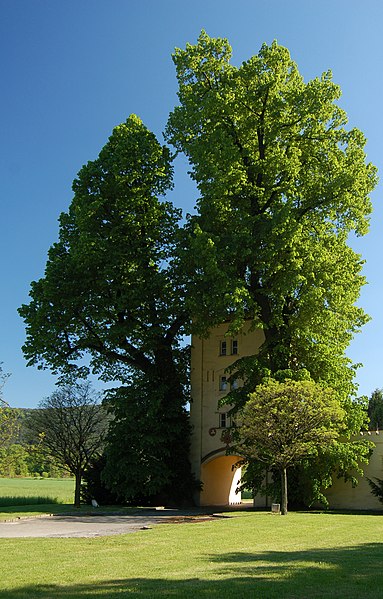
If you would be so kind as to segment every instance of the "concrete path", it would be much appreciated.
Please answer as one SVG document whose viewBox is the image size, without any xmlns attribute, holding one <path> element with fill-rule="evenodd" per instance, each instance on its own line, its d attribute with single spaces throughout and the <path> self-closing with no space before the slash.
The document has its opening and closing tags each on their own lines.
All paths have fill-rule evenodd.
<svg viewBox="0 0 383 599">
<path fill-rule="evenodd" d="M 173 522 L 209 520 L 217 516 L 192 512 L 181 512 L 177 510 L 170 510 L 164 509 L 143 510 L 136 514 L 130 515 L 111 515 L 103 514 L 37 517 L 33 518 L 23 518 L 9 522 L 0 522 L 0 538 L 45 537 L 93 537 L 124 534 L 146 529 L 160 523 Z"/>
</svg>

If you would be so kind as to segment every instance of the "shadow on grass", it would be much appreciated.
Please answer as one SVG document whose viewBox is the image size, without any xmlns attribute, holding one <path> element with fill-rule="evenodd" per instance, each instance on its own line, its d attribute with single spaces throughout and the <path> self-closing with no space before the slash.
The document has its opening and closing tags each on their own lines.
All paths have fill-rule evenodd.
<svg viewBox="0 0 383 599">
<path fill-rule="evenodd" d="M 108 580 L 102 583 L 66 585 L 32 585 L 10 590 L 0 590 L 0 599 L 96 599 L 102 597 L 110 599 L 125 597 L 182 599 L 186 597 L 228 599 L 323 599 L 367 599 L 383 597 L 383 573 L 382 569 L 383 545 L 376 543 L 357 546 L 292 552 L 228 553 L 208 557 L 209 568 L 207 576 L 211 579 L 194 577 L 182 580 L 168 580 L 164 572 L 164 578 L 152 578 L 138 577 L 127 579 Z"/>
</svg>

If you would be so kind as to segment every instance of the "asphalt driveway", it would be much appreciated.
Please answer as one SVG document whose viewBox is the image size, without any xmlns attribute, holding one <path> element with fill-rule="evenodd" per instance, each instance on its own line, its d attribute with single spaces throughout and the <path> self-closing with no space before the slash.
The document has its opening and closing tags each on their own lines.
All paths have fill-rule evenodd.
<svg viewBox="0 0 383 599">
<path fill-rule="evenodd" d="M 168 509 L 154 510 L 141 510 L 135 514 L 119 515 L 97 513 L 89 515 L 58 515 L 43 517 L 22 518 L 7 522 L 0 522 L 0 538 L 45 537 L 95 537 L 131 533 L 140 530 L 146 530 L 160 523 L 189 522 L 198 522 L 215 518 L 221 514 L 204 514 L 193 511 L 183 511 Z"/>
</svg>

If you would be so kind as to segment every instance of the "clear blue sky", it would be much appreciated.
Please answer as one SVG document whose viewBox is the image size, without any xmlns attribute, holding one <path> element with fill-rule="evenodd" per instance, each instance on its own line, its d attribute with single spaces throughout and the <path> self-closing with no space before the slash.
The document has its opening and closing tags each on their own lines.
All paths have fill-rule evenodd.
<svg viewBox="0 0 383 599">
<path fill-rule="evenodd" d="M 383 2 L 377 0 L 226 0 L 0 0 L 0 54 L 1 66 L 0 125 L 1 245 L 0 250 L 2 289 L 0 297 L 0 360 L 11 375 L 4 389 L 4 398 L 14 406 L 34 406 L 53 391 L 55 379 L 48 373 L 26 366 L 20 349 L 25 337 L 23 324 L 16 311 L 21 304 L 27 302 L 30 282 L 43 275 L 48 248 L 57 238 L 59 212 L 67 210 L 71 199 L 71 183 L 84 162 L 95 159 L 115 126 L 134 112 L 161 138 L 168 114 L 176 102 L 176 81 L 171 55 L 173 49 L 196 41 L 202 28 L 211 36 L 227 37 L 233 48 L 233 62 L 239 64 L 258 52 L 263 42 L 270 43 L 275 40 L 288 47 L 306 81 L 329 69 L 344 92 L 340 104 L 348 112 L 350 125 L 360 128 L 366 134 L 368 159 L 382 171 L 382 148 L 383 48 L 382 44 Z M 383 387 L 382 341 L 383 325 L 381 264 L 383 259 L 382 190 L 381 184 L 373 194 L 374 211 L 369 235 L 356 241 L 354 245 L 366 260 L 365 273 L 369 283 L 363 290 L 360 303 L 373 319 L 351 345 L 349 353 L 353 360 L 364 364 L 358 375 L 360 393 L 369 394 L 377 387 Z M 180 161 L 173 201 L 187 212 L 192 210 L 197 194 L 185 175 L 185 165 Z"/>
</svg>

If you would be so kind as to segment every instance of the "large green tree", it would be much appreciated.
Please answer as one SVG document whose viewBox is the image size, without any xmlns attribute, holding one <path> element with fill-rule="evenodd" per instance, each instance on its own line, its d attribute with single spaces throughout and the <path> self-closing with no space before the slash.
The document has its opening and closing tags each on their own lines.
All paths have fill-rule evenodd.
<svg viewBox="0 0 383 599">
<path fill-rule="evenodd" d="M 163 396 L 171 393 L 170 387 L 166 385 L 166 378 L 159 375 L 144 377 L 139 373 L 132 377 L 129 385 L 109 392 L 107 403 L 114 417 L 111 422 L 106 451 L 107 463 L 102 476 L 108 487 L 121 499 L 135 502 L 150 499 L 158 503 L 179 504 L 190 501 L 194 482 L 190 480 L 189 462 L 189 441 L 187 424 L 184 414 L 180 420 L 179 403 L 166 397 L 166 403 Z"/>
<path fill-rule="evenodd" d="M 145 387 L 149 383 L 157 388 L 155 408 L 150 417 L 156 419 L 164 432 L 158 448 L 159 454 L 166 447 L 166 459 L 156 464 L 157 492 L 177 488 L 180 473 L 190 481 L 190 472 L 185 452 L 178 449 L 188 443 L 189 431 L 185 406 L 187 399 L 185 392 L 187 361 L 180 343 L 187 317 L 184 305 L 184 290 L 171 264 L 181 212 L 160 198 L 172 187 L 173 171 L 169 152 L 143 124 L 139 118 L 132 115 L 126 122 L 116 127 L 97 159 L 83 166 L 73 184 L 74 197 L 68 211 L 60 216 L 59 241 L 50 248 L 44 277 L 31 284 L 30 303 L 21 307 L 20 312 L 26 323 L 27 339 L 23 349 L 29 364 L 68 376 L 86 374 L 90 370 L 105 382 L 115 381 L 125 387 L 132 385 L 137 392 L 135 399 L 137 405 L 146 403 L 146 396 L 137 389 L 137 379 Z M 137 435 L 129 440 L 129 451 L 134 445 L 142 476 L 129 480 L 129 489 L 119 488 L 120 495 L 132 495 L 132 485 L 142 493 L 154 491 L 153 485 L 146 489 L 144 482 L 150 478 L 150 461 L 140 447 L 137 430 L 145 431 L 148 422 L 136 420 L 139 409 L 131 411 L 126 403 L 124 419 L 135 419 L 130 429 Z M 116 441 L 120 456 L 125 452 L 125 439 L 121 435 Z M 120 390 L 119 397 L 126 395 L 126 390 Z"/>
<path fill-rule="evenodd" d="M 189 158 L 192 174 L 200 192 L 196 215 L 190 218 L 184 249 L 184 266 L 189 272 L 192 283 L 189 298 L 196 331 L 205 332 L 215 324 L 231 318 L 233 328 L 239 328 L 247 318 L 264 331 L 265 340 L 256 358 L 247 366 L 246 379 L 252 374 L 252 384 L 244 390 L 244 398 L 266 371 L 307 369 L 315 380 L 322 380 L 347 394 L 351 393 L 354 368 L 344 353 L 352 337 L 367 320 L 365 313 L 355 303 L 364 280 L 361 272 L 362 260 L 348 245 L 349 233 L 366 233 L 371 209 L 369 194 L 376 184 L 376 169 L 365 162 L 364 135 L 357 129 L 346 130 L 347 116 L 337 103 L 341 90 L 332 81 L 330 72 L 305 83 L 287 49 L 274 42 L 271 46 L 264 44 L 259 53 L 238 67 L 231 65 L 231 49 L 227 40 L 211 38 L 203 31 L 196 44 L 175 51 L 174 58 L 179 84 L 179 103 L 170 116 L 166 130 L 168 141 Z"/>
<path fill-rule="evenodd" d="M 355 367 L 345 353 L 351 340 L 369 318 L 356 303 L 364 281 L 361 258 L 348 244 L 350 235 L 364 235 L 367 231 L 371 206 L 369 195 L 377 181 L 376 168 L 366 162 L 364 136 L 357 128 L 347 128 L 347 116 L 338 103 L 341 93 L 329 72 L 305 83 L 287 49 L 275 43 L 262 46 L 259 53 L 237 67 L 231 63 L 231 47 L 226 39 L 212 39 L 203 31 L 197 43 L 175 51 L 174 58 L 179 86 L 179 104 L 170 115 L 166 131 L 167 140 L 188 157 L 193 177 L 200 192 L 196 214 L 188 220 L 181 257 L 191 283 L 187 298 L 192 312 L 195 332 L 205 334 L 213 325 L 228 320 L 232 331 L 240 329 L 246 319 L 264 332 L 264 343 L 255 355 L 237 360 L 232 369 L 232 378 L 243 380 L 243 385 L 227 395 L 226 402 L 243 406 L 250 394 L 267 376 L 298 378 L 307 371 L 314 380 L 337 390 L 346 411 L 347 436 L 318 461 L 308 460 L 306 470 L 313 481 L 312 494 L 317 495 L 321 482 L 330 480 L 330 470 L 338 463 L 338 473 L 353 478 L 352 470 L 368 452 L 368 448 L 355 445 L 349 438 L 364 426 L 365 412 L 362 403 L 355 401 Z"/>
<path fill-rule="evenodd" d="M 265 340 L 258 354 L 237 362 L 233 375 L 245 382 L 229 399 L 240 406 L 266 375 L 307 370 L 313 379 L 336 388 L 344 400 L 351 433 L 361 427 L 364 412 L 350 401 L 355 368 L 344 354 L 350 340 L 368 318 L 355 303 L 363 282 L 361 258 L 348 246 L 349 233 L 365 234 L 371 208 L 368 196 L 376 182 L 375 168 L 365 163 L 364 138 L 360 131 L 346 128 L 347 117 L 337 103 L 341 92 L 328 73 L 305 84 L 287 50 L 275 42 L 238 67 L 231 64 L 231 48 L 226 40 L 209 38 L 203 31 L 197 43 L 175 51 L 174 59 L 177 70 L 180 103 L 169 116 L 166 139 L 187 156 L 200 193 L 196 215 L 190 218 L 181 235 L 177 225 L 181 214 L 171 204 L 157 199 L 171 187 L 172 165 L 168 149 L 162 146 L 135 116 L 117 128 L 97 159 L 83 167 L 74 183 L 74 199 L 68 212 L 60 217 L 60 241 L 50 249 L 45 277 L 32 284 L 31 303 L 20 310 L 28 328 L 24 352 L 29 362 L 68 375 L 76 368 L 86 372 L 82 358 L 87 357 L 91 369 L 105 381 L 123 381 L 127 388 L 117 390 L 110 404 L 124 422 L 121 407 L 131 405 L 130 414 L 145 414 L 145 401 L 152 396 L 157 420 L 163 424 L 160 437 L 154 427 L 145 440 L 146 451 L 135 471 L 142 474 L 138 483 L 152 487 L 151 465 L 156 455 L 148 437 L 161 438 L 163 482 L 167 489 L 174 488 L 187 469 L 186 451 L 178 452 L 189 436 L 185 410 L 186 360 L 179 343 L 191 314 L 196 333 L 206 334 L 213 325 L 229 319 L 233 330 L 239 330 L 246 319 L 264 331 Z M 138 427 L 131 426 L 130 455 L 143 446 Z M 120 444 L 123 436 L 115 429 L 115 441 Z"/>
</svg>

